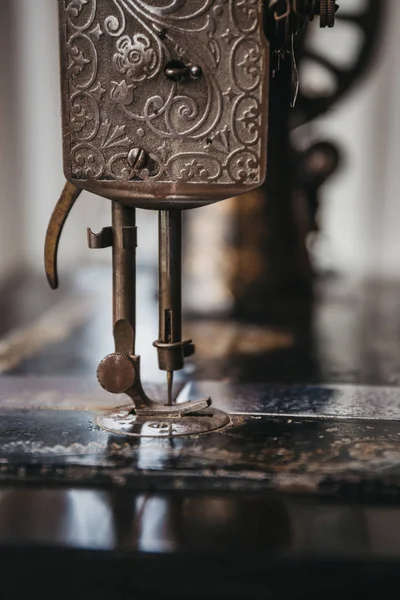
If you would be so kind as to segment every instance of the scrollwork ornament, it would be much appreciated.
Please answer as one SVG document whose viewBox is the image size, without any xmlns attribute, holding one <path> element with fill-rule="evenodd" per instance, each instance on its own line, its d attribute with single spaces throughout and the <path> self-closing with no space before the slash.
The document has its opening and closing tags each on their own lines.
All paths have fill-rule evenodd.
<svg viewBox="0 0 400 600">
<path fill-rule="evenodd" d="M 242 90 L 246 92 L 251 92 L 260 86 L 261 78 L 264 72 L 263 58 L 260 45 L 254 39 L 245 37 L 235 44 L 232 56 L 233 73 L 236 85 Z"/>
<path fill-rule="evenodd" d="M 235 0 L 231 5 L 233 15 L 232 15 L 236 26 L 241 33 L 247 34 L 256 31 L 258 24 L 259 4 L 261 0 Z"/>
<path fill-rule="evenodd" d="M 169 160 L 167 166 L 171 174 L 176 180 L 180 180 L 187 183 L 201 183 L 214 182 L 218 180 L 222 173 L 222 166 L 219 160 L 206 154 L 196 153 L 188 153 L 174 156 Z"/>
<path fill-rule="evenodd" d="M 88 29 L 92 24 L 96 16 L 97 4 L 97 0 L 65 0 L 65 11 L 69 25 L 76 31 L 82 32 Z"/>
<path fill-rule="evenodd" d="M 107 165 L 107 169 L 106 174 L 110 179 L 129 180 L 133 178 L 135 173 L 133 169 L 129 165 L 127 160 L 128 152 L 120 152 L 113 155 L 109 161 Z"/>
<path fill-rule="evenodd" d="M 236 104 L 233 119 L 235 134 L 242 144 L 246 146 L 251 146 L 257 143 L 260 139 L 260 106 L 258 101 L 255 97 L 245 95 Z"/>
<path fill-rule="evenodd" d="M 72 149 L 72 173 L 75 179 L 98 179 L 103 175 L 105 168 L 105 164 L 104 157 L 100 151 L 94 146 L 90 144 L 80 144 Z"/>
<path fill-rule="evenodd" d="M 233 180 L 238 183 L 247 184 L 258 184 L 260 175 L 259 174 L 259 156 L 253 151 L 247 149 L 237 151 L 231 155 L 228 165 L 228 171 Z"/>
<path fill-rule="evenodd" d="M 252 187 L 259 181 L 266 161 L 263 140 L 267 120 L 266 107 L 267 87 L 263 78 L 266 71 L 268 56 L 262 29 L 262 0 L 59 0 L 61 7 L 64 77 L 68 97 L 64 99 L 64 147 L 66 155 L 67 177 L 81 181 L 90 180 L 92 189 L 96 180 L 124 185 L 127 191 L 131 185 L 149 182 L 164 184 L 167 196 L 197 185 L 237 184 Z M 198 66 L 202 76 L 184 81 L 176 81 L 165 76 L 166 65 L 173 60 Z M 152 159 L 145 169 L 134 170 L 128 156 L 132 148 L 143 148 Z"/>
<path fill-rule="evenodd" d="M 68 45 L 68 55 L 69 59 L 68 70 L 74 86 L 80 89 L 87 89 L 93 84 L 96 78 L 97 70 L 97 55 L 96 48 L 92 40 L 85 33 L 77 33 L 70 38 Z"/>
<path fill-rule="evenodd" d="M 126 26 L 126 19 L 125 14 L 118 1 L 119 0 L 112 0 L 113 3 L 118 13 L 118 16 L 110 15 L 105 19 L 104 24 L 104 29 L 107 34 L 114 37 L 118 37 L 124 33 Z"/>
<path fill-rule="evenodd" d="M 100 124 L 100 114 L 98 104 L 91 94 L 87 92 L 78 92 L 72 96 L 70 104 L 70 127 L 71 133 L 74 139 L 79 142 L 94 140 L 98 132 Z"/>
</svg>

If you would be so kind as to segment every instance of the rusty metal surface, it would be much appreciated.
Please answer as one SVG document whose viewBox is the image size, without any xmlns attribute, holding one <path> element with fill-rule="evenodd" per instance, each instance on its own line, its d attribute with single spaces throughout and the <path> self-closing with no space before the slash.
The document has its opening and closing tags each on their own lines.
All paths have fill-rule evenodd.
<svg viewBox="0 0 400 600">
<path fill-rule="evenodd" d="M 140 362 L 135 351 L 136 319 L 136 206 L 160 210 L 159 274 L 160 333 L 156 344 L 160 369 L 167 372 L 169 407 L 173 404 L 172 391 L 174 371 L 183 369 L 185 357 L 194 352 L 193 343 L 182 341 L 181 294 L 181 248 L 182 230 L 180 209 L 205 205 L 257 188 L 265 181 L 268 122 L 269 46 L 264 30 L 264 4 L 258 1 L 249 7 L 230 0 L 221 4 L 215 0 L 175 2 L 162 8 L 155 0 L 115 0 L 113 7 L 105 0 L 91 0 L 76 4 L 59 1 L 64 159 L 64 171 L 69 182 L 50 225 L 45 256 L 52 263 L 46 268 L 50 284 L 56 288 L 56 253 L 62 226 L 79 189 L 88 190 L 113 201 L 113 226 L 96 235 L 88 231 L 89 245 L 94 248 L 112 245 L 115 354 L 102 361 L 98 374 L 101 385 L 110 392 L 125 392 L 137 408 L 162 409 L 147 397 L 141 385 Z M 118 368 L 127 365 L 129 373 L 118 374 Z M 194 405 L 188 409 L 194 413 L 202 407 Z M 176 413 L 185 407 L 173 407 Z M 194 32 L 198 43 L 192 44 Z"/>
<path fill-rule="evenodd" d="M 51 288 L 55 290 L 58 286 L 58 279 L 57 258 L 59 245 L 62 232 L 69 214 L 83 190 L 70 183 L 66 183 L 62 193 L 57 203 L 50 220 L 46 234 L 44 255 L 46 275 Z"/>
<path fill-rule="evenodd" d="M 0 481 L 4 483 L 35 483 L 102 486 L 130 489 L 142 489 L 149 486 L 153 489 L 219 489 L 235 491 L 270 490 L 288 493 L 317 494 L 347 497 L 398 498 L 400 493 L 400 462 L 399 441 L 400 429 L 397 423 L 337 422 L 332 420 L 286 419 L 259 417 L 232 417 L 233 425 L 221 431 L 204 436 L 176 439 L 173 443 L 167 439 L 144 439 L 139 442 L 103 431 L 97 426 L 95 414 L 83 411 L 1 412 L 3 427 L 1 448 Z"/>
<path fill-rule="evenodd" d="M 176 416 L 169 414 L 159 416 L 151 410 L 144 415 L 134 413 L 131 406 L 126 406 L 110 412 L 100 417 L 97 422 L 100 427 L 111 433 L 121 436 L 148 438 L 170 438 L 196 436 L 219 430 L 230 424 L 230 419 L 227 414 L 212 407 L 207 408 L 200 412 L 189 412 Z"/>
<path fill-rule="evenodd" d="M 15 399 L 22 384 L 29 392 L 29 379 L 19 383 L 2 379 L 3 399 L 0 414 L 2 425 L 0 436 L 0 482 L 34 482 L 101 485 L 140 489 L 150 485 L 155 489 L 182 489 L 269 490 L 313 494 L 342 494 L 386 497 L 400 497 L 400 427 L 397 414 L 399 404 L 397 394 L 390 400 L 390 393 L 385 389 L 386 408 L 382 409 L 381 420 L 369 420 L 367 407 L 363 418 L 345 420 L 322 414 L 315 418 L 311 416 L 272 417 L 251 412 L 255 405 L 250 404 L 246 415 L 246 398 L 242 396 L 241 404 L 244 414 L 231 416 L 232 424 L 219 432 L 179 439 L 131 439 L 103 431 L 96 421 L 106 410 L 95 383 L 81 382 L 81 388 L 73 382 L 48 381 L 48 388 L 36 381 L 36 406 L 41 405 L 41 410 L 29 408 L 29 402 L 22 408 L 15 408 Z M 57 388 L 59 397 L 70 393 L 70 399 L 61 404 L 62 410 L 49 409 L 57 399 Z M 73 403 L 86 389 L 86 397 L 80 398 L 87 409 L 71 410 Z M 346 414 L 347 396 L 339 391 L 337 397 L 342 403 L 342 415 Z M 353 404 L 364 405 L 360 388 L 354 395 Z M 321 407 L 326 399 L 322 388 L 320 401 Z"/>
</svg>

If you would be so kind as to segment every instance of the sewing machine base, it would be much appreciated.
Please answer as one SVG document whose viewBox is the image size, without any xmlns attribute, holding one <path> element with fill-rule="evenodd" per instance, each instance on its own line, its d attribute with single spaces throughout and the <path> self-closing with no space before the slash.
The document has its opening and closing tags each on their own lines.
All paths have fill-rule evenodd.
<svg viewBox="0 0 400 600">
<path fill-rule="evenodd" d="M 232 424 L 204 435 L 151 438 L 115 434 L 99 426 L 98 420 L 120 409 L 124 397 L 110 395 L 97 386 L 95 381 L 82 378 L 0 377 L 0 485 L 56 485 L 111 489 L 170 490 L 269 491 L 339 498 L 363 498 L 398 501 L 400 497 L 400 389 L 374 386 L 272 386 L 265 384 L 237 384 L 207 381 L 188 385 L 179 395 L 181 400 L 203 397 L 206 391 L 212 394 L 215 407 L 229 415 Z M 147 386 L 153 397 L 162 396 L 163 387 Z"/>
<path fill-rule="evenodd" d="M 184 399 L 197 398 L 211 392 L 216 406 L 230 414 L 232 425 L 203 436 L 156 439 L 115 435 L 98 426 L 98 419 L 121 406 L 121 398 L 103 392 L 94 381 L 76 377 L 0 377 L 0 541 L 2 598 L 40 597 L 44 600 L 133 598 L 186 600 L 248 598 L 331 600 L 364 596 L 390 600 L 398 597 L 400 550 L 400 453 L 400 393 L 399 388 L 355 385 L 278 386 L 207 381 L 188 385 Z M 153 397 L 162 397 L 163 387 L 148 386 Z"/>
<path fill-rule="evenodd" d="M 139 415 L 134 412 L 131 404 L 117 409 L 99 418 L 98 423 L 102 428 L 111 433 L 128 436 L 152 438 L 165 438 L 182 437 L 194 435 L 206 434 L 223 428 L 230 424 L 230 419 L 227 414 L 214 408 L 210 407 L 205 410 L 194 413 L 184 414 L 180 416 L 172 415 Z"/>
</svg>

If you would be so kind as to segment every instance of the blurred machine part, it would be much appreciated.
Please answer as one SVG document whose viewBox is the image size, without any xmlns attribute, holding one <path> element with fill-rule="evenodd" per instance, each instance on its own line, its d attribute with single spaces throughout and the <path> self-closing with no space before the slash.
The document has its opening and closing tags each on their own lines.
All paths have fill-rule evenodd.
<svg viewBox="0 0 400 600">
<path fill-rule="evenodd" d="M 341 101 L 370 69 L 381 38 L 383 20 L 387 6 L 385 0 L 363 0 L 355 2 L 343 2 L 336 16 L 337 22 L 334 31 L 319 34 L 315 23 L 301 31 L 295 38 L 295 51 L 300 78 L 297 98 L 293 107 L 282 100 L 292 93 L 293 82 L 291 57 L 278 52 L 280 71 L 275 70 L 276 62 L 271 65 L 272 74 L 270 82 L 268 173 L 266 184 L 246 197 L 233 200 L 216 217 L 217 224 L 208 228 L 210 246 L 214 248 L 219 270 L 215 283 L 218 296 L 210 310 L 198 303 L 199 293 L 190 295 L 191 311 L 205 316 L 212 311 L 229 314 L 235 319 L 264 323 L 290 325 L 302 318 L 304 322 L 311 319 L 316 275 L 310 256 L 310 245 L 319 231 L 318 210 L 321 200 L 323 185 L 338 169 L 341 155 L 340 140 L 315 139 L 313 123 Z M 198 227 L 206 235 L 206 223 L 202 226 L 200 214 L 197 222 L 193 220 L 190 226 L 194 233 L 188 245 L 189 261 L 187 272 L 198 292 L 204 270 L 200 273 L 193 258 L 199 251 L 202 237 L 195 234 Z M 342 57 L 338 48 L 343 27 L 354 41 L 352 52 Z M 287 36 L 287 26 L 282 18 L 280 36 Z M 282 2 L 278 7 L 284 16 L 286 3 Z"/>
<path fill-rule="evenodd" d="M 340 143 L 322 139 L 312 142 L 312 122 L 332 108 L 370 69 L 381 33 L 381 26 L 386 7 L 383 0 L 366 0 L 355 4 L 343 2 L 336 17 L 337 21 L 335 30 L 324 37 L 317 46 L 312 43 L 317 33 L 311 26 L 295 41 L 301 78 L 298 99 L 293 108 L 281 101 L 292 85 L 289 61 L 271 81 L 270 93 L 269 148 L 269 165 L 267 182 L 261 190 L 255 193 L 249 202 L 235 202 L 233 219 L 233 265 L 230 287 L 233 298 L 233 313 L 236 318 L 290 324 L 300 316 L 305 319 L 312 314 L 315 274 L 309 252 L 310 233 L 319 232 L 318 211 L 324 182 L 337 170 L 340 162 Z M 350 28 L 355 41 L 354 53 L 340 62 L 330 48 L 335 46 L 335 35 L 340 35 L 341 24 Z M 318 67 L 318 75 L 309 84 L 305 71 Z M 245 269 L 249 263 L 256 265 L 255 269 Z"/>
</svg>

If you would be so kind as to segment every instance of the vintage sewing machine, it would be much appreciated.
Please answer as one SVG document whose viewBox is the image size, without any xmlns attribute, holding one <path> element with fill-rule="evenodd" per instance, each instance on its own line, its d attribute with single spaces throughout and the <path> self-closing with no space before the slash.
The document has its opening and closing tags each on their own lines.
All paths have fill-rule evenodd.
<svg viewBox="0 0 400 600">
<path fill-rule="evenodd" d="M 397 597 L 400 548 L 398 499 L 400 491 L 398 448 L 400 409 L 398 387 L 343 386 L 338 380 L 299 383 L 274 386 L 267 380 L 200 382 L 191 402 L 173 398 L 173 376 L 195 350 L 193 341 L 182 336 L 181 297 L 182 211 L 220 201 L 233 195 L 246 202 L 247 194 L 262 185 L 267 174 L 268 134 L 270 166 L 282 165 L 272 184 L 286 171 L 285 161 L 274 155 L 274 141 L 287 143 L 287 122 L 281 131 L 268 115 L 269 109 L 296 103 L 298 88 L 296 43 L 312 19 L 319 16 L 322 27 L 334 25 L 336 4 L 327 0 L 60 0 L 64 168 L 68 180 L 49 224 L 45 253 L 47 277 L 52 288 L 58 287 L 57 252 L 64 222 L 83 189 L 111 200 L 112 224 L 99 233 L 87 232 L 90 248 L 113 248 L 114 352 L 101 361 L 97 374 L 101 387 L 77 378 L 3 378 L 0 390 L 2 419 L 0 469 L 0 549 L 7 548 L 1 564 L 2 596 L 40 589 L 41 598 L 67 598 L 260 598 L 332 598 L 375 593 L 379 597 Z M 136 207 L 159 211 L 159 335 L 155 344 L 160 369 L 168 375 L 162 401 L 152 400 L 142 387 L 140 361 L 136 351 L 136 288 L 135 257 L 137 244 Z M 284 85 L 275 85 L 284 72 Z"/>
<path fill-rule="evenodd" d="M 205 1 L 191 0 L 170 3 L 125 1 L 112 3 L 99 0 L 92 2 L 59 2 L 61 45 L 64 169 L 68 181 L 51 219 L 47 235 L 45 254 L 47 276 L 51 287 L 57 288 L 57 249 L 64 222 L 83 189 L 104 197 L 112 201 L 112 227 L 107 227 L 97 234 L 88 229 L 89 246 L 94 249 L 113 247 L 113 329 L 116 350 L 100 363 L 97 374 L 100 385 L 110 393 L 127 395 L 133 403 L 102 419 L 101 424 L 109 431 L 131 435 L 179 436 L 212 431 L 229 424 L 229 416 L 213 407 L 211 398 L 174 404 L 172 394 L 173 374 L 184 367 L 185 358 L 194 353 L 194 341 L 182 339 L 181 257 L 182 251 L 182 211 L 203 206 L 245 193 L 262 185 L 266 178 L 269 92 L 269 73 L 276 74 L 282 61 L 291 61 L 292 77 L 291 96 L 281 100 L 294 105 L 298 91 L 298 76 L 295 53 L 295 37 L 316 15 L 320 15 L 321 27 L 333 26 L 337 7 L 334 0 Z M 154 342 L 158 355 L 159 368 L 167 373 L 168 392 L 165 403 L 154 402 L 146 394 L 141 384 L 140 359 L 135 350 L 136 307 L 135 259 L 137 240 L 136 207 L 159 211 L 159 339 Z"/>
</svg>

